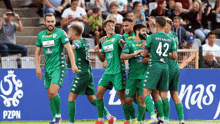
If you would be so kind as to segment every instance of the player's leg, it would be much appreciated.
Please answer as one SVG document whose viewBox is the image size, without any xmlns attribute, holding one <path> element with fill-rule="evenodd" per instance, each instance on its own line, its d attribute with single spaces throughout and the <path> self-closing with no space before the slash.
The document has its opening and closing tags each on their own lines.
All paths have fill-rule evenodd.
<svg viewBox="0 0 220 124">
<path fill-rule="evenodd" d="M 122 80 L 123 76 L 122 76 L 123 74 L 121 73 L 116 74 L 112 75 L 111 80 L 112 78 L 112 82 L 114 87 L 117 92 L 117 94 L 121 102 L 123 110 L 125 117 L 125 122 L 128 123 L 130 122 L 130 115 L 128 109 L 126 105 L 125 96 L 125 85 L 123 85 L 127 83 L 123 82 L 123 78 Z"/>
<path fill-rule="evenodd" d="M 96 101 L 97 106 L 98 120 L 99 121 L 95 123 L 98 124 L 100 124 L 98 122 L 104 123 L 104 117 L 103 119 L 104 109 L 104 101 L 103 97 L 105 93 L 107 90 L 106 88 L 102 86 L 98 86 L 97 89 L 97 94 L 96 92 L 97 99 L 97 103 Z"/>
<path fill-rule="evenodd" d="M 77 94 L 70 92 L 68 99 L 68 109 L 69 119 L 69 123 L 67 124 L 74 124 L 75 119 L 76 107 L 75 101 L 78 95 L 79 94 Z"/>
<path fill-rule="evenodd" d="M 162 123 L 164 121 L 164 117 L 163 106 L 162 100 L 160 98 L 160 94 L 159 90 L 155 89 L 156 90 L 153 90 L 152 94 L 151 94 L 155 104 L 155 107 L 158 113 L 160 119 L 158 120 Z"/>
<path fill-rule="evenodd" d="M 169 87 L 171 95 L 172 98 L 174 102 L 176 107 L 176 111 L 177 111 L 180 123 L 180 124 L 184 124 L 184 119 L 183 106 L 181 100 L 180 101 L 178 93 L 179 89 L 179 80 L 180 72 L 179 68 L 175 68 L 177 69 L 172 69 L 172 71 L 170 70 L 169 76 L 172 77 L 172 80 L 170 80 L 170 84 Z"/>
<path fill-rule="evenodd" d="M 55 122 L 59 124 L 59 123 L 61 120 L 61 116 L 60 101 L 60 97 L 58 93 L 60 86 L 55 84 L 50 84 L 50 88 L 47 89 L 49 100 L 50 98 L 50 104 L 52 113 L 56 112 L 55 113 L 55 118 L 56 118 Z"/>
<path fill-rule="evenodd" d="M 135 83 L 136 85 L 136 80 L 134 79 L 128 79 L 126 83 L 125 94 L 125 99 L 127 108 L 130 115 L 132 119 L 131 122 L 131 124 L 134 124 L 135 123 L 137 119 L 136 120 L 136 115 L 134 106 L 133 102 L 133 98 L 136 94 L 136 87 Z"/>
<path fill-rule="evenodd" d="M 157 89 L 160 90 L 160 94 L 162 101 L 163 105 L 164 117 L 164 123 L 168 123 L 169 121 L 170 108 L 170 104 L 168 100 L 168 96 L 169 84 L 169 70 L 167 69 L 163 69 L 162 72 L 161 78 L 157 86 Z"/>
</svg>

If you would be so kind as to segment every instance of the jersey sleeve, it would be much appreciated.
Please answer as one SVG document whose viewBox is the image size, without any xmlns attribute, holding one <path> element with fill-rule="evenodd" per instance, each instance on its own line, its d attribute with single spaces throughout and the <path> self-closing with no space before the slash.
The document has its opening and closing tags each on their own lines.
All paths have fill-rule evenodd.
<svg viewBox="0 0 220 124">
<path fill-rule="evenodd" d="M 37 37 L 36 46 L 37 47 L 42 47 L 42 43 L 40 39 L 41 37 L 40 32 Z"/>
<path fill-rule="evenodd" d="M 88 20 L 88 21 L 92 20 L 93 16 L 91 15 Z"/>
<path fill-rule="evenodd" d="M 73 45 L 74 47 L 75 45 L 76 49 L 80 49 L 82 46 L 82 45 L 81 41 L 77 40 L 76 40 Z"/>
<path fill-rule="evenodd" d="M 148 36 L 147 42 L 145 46 L 146 51 L 147 50 L 150 50 L 151 44 L 151 36 Z"/>
<path fill-rule="evenodd" d="M 174 39 L 170 40 L 172 41 L 171 44 L 171 53 L 173 51 L 177 51 L 177 47 Z"/>
<path fill-rule="evenodd" d="M 130 52 L 129 48 L 129 44 L 128 41 L 125 45 L 123 51 L 122 49 L 122 53 L 129 54 Z"/>
<path fill-rule="evenodd" d="M 61 41 L 64 46 L 66 44 L 69 43 L 69 40 L 66 32 L 64 31 L 62 32 L 61 33 Z"/>
</svg>

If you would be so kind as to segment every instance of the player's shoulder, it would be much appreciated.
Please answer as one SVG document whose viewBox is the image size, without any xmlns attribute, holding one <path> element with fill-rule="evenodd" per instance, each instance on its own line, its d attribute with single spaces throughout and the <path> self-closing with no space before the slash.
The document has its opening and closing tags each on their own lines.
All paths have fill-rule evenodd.
<svg viewBox="0 0 220 124">
<path fill-rule="evenodd" d="M 38 36 L 44 35 L 47 31 L 48 30 L 42 30 L 44 31 L 40 31 L 38 34 Z"/>
<path fill-rule="evenodd" d="M 124 37 L 120 34 L 115 34 L 114 37 L 121 39 Z"/>
</svg>

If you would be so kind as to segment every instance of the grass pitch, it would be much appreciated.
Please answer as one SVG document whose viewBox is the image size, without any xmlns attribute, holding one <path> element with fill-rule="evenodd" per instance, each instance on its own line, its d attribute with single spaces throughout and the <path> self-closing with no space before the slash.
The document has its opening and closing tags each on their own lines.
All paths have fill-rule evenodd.
<svg viewBox="0 0 220 124">
<path fill-rule="evenodd" d="M 1 124 L 49 124 L 49 121 L 3 121 L 1 122 L 0 123 Z M 192 121 L 185 121 L 186 124 L 220 124 L 220 120 L 210 121 L 192 120 L 194 121 L 190 120 Z M 96 120 L 78 120 L 80 121 L 77 121 L 73 124 L 95 124 Z M 177 121 L 170 120 L 169 124 L 179 124 L 179 122 Z M 116 124 L 123 124 L 123 121 L 119 120 L 118 121 L 117 119 Z M 62 121 L 61 124 L 68 124 L 68 121 Z M 104 123 L 107 124 L 107 121 Z"/>
</svg>

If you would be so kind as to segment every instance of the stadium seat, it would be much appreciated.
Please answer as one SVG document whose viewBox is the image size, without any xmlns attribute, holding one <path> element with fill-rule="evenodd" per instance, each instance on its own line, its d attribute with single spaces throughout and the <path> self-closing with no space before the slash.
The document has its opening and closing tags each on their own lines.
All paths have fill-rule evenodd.
<svg viewBox="0 0 220 124">
<path fill-rule="evenodd" d="M 150 15 L 152 10 L 157 8 L 157 2 L 152 2 L 150 3 L 149 4 L 149 15 Z"/>
<path fill-rule="evenodd" d="M 14 68 L 12 69 L 18 68 L 16 57 L 1 57 L 2 68 Z"/>
<path fill-rule="evenodd" d="M 194 48 L 199 49 L 199 46 L 201 46 L 201 42 L 200 39 L 195 39 L 193 46 Z"/>
<path fill-rule="evenodd" d="M 88 40 L 90 45 L 90 49 L 94 49 L 95 45 L 94 39 L 90 38 L 84 38 Z"/>
<path fill-rule="evenodd" d="M 35 58 L 33 57 L 21 57 L 21 68 L 35 68 L 36 67 L 35 64 Z"/>
</svg>

